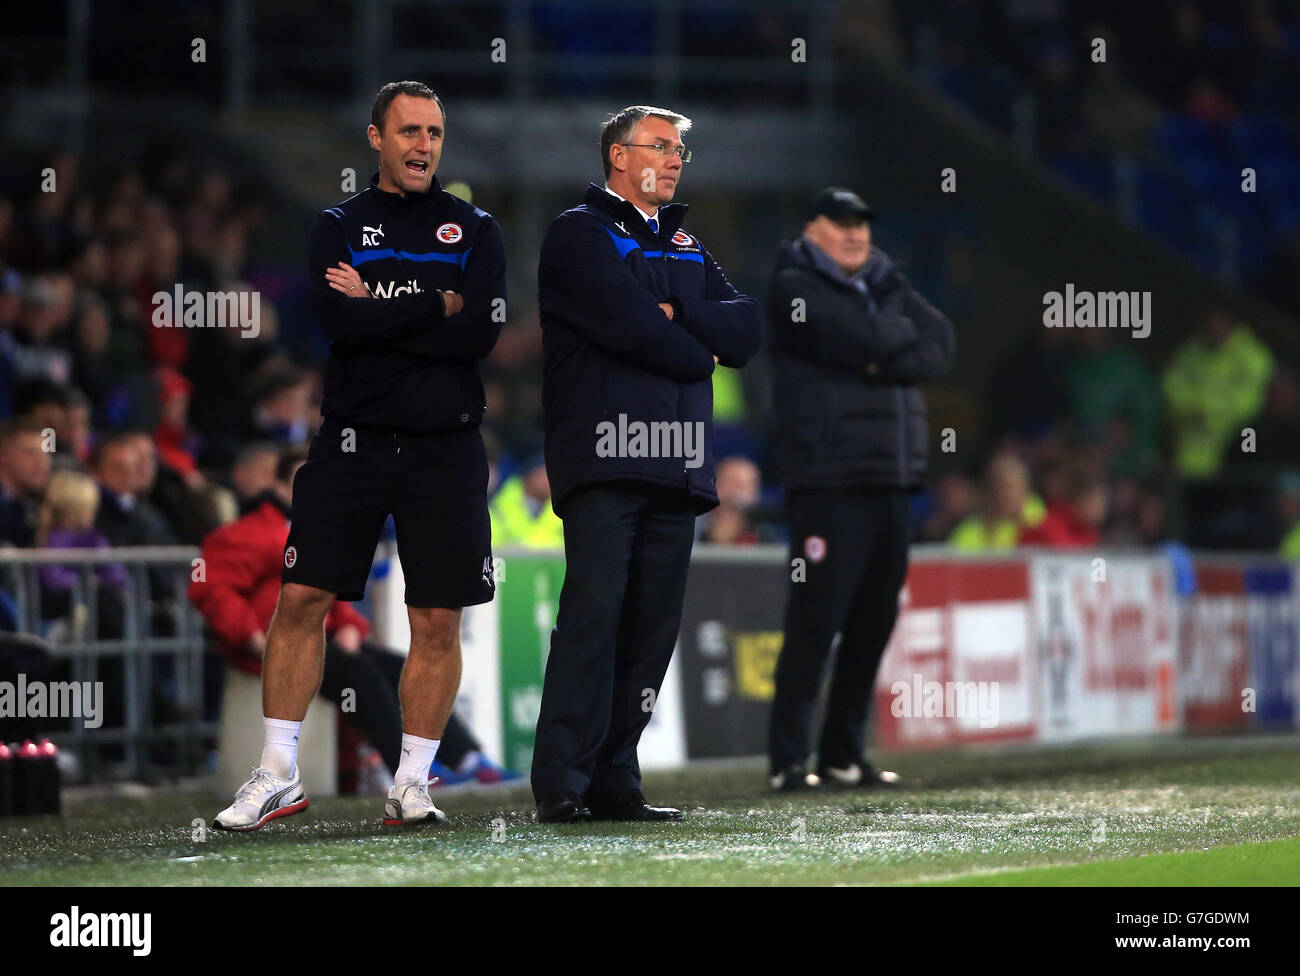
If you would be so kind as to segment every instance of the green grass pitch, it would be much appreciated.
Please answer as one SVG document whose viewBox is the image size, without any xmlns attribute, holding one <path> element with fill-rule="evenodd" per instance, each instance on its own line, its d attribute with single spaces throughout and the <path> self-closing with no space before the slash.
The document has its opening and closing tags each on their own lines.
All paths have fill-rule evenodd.
<svg viewBox="0 0 1300 976">
<path fill-rule="evenodd" d="M 686 824 L 548 826 L 536 825 L 528 789 L 435 792 L 450 822 L 417 831 L 386 830 L 379 825 L 382 797 L 316 799 L 307 812 L 249 836 L 209 832 L 202 841 L 192 840 L 194 818 L 207 822 L 223 803 L 205 795 L 155 791 L 146 797 L 105 800 L 70 797 L 64 819 L 0 820 L 0 885 L 680 885 L 893 884 L 1028 885 L 1294 885 L 1300 876 L 1300 735 L 1212 740 L 1182 740 L 1048 750 L 962 751 L 881 757 L 915 783 L 904 792 L 775 796 L 764 790 L 763 765 L 754 761 L 698 764 L 684 771 L 646 776 L 650 801 L 677 803 L 688 812 Z"/>
</svg>

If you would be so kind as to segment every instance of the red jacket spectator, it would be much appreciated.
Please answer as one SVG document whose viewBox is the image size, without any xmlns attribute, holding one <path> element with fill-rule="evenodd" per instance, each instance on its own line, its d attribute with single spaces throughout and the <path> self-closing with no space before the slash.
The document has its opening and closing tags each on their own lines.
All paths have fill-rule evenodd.
<svg viewBox="0 0 1300 976">
<path fill-rule="evenodd" d="M 246 646 L 252 634 L 268 630 L 280 590 L 284 552 L 289 530 L 289 519 L 282 506 L 269 499 L 243 517 L 210 533 L 203 541 L 202 552 L 206 580 L 190 582 L 188 597 L 209 622 L 230 665 L 251 674 L 261 674 L 262 660 Z M 356 626 L 364 639 L 370 630 L 369 622 L 346 601 L 336 601 L 327 615 L 324 628 L 330 636 L 346 625 Z"/>
<path fill-rule="evenodd" d="M 159 457 L 163 462 L 187 480 L 191 478 L 197 470 L 193 449 L 194 436 L 189 431 L 186 418 L 192 391 L 192 383 L 177 371 L 169 367 L 159 367 L 156 376 L 159 387 L 159 401 L 162 417 L 153 434 Z"/>
<path fill-rule="evenodd" d="M 1025 545 L 1038 545 L 1061 548 L 1080 548 L 1098 545 L 1099 532 L 1096 526 L 1079 516 L 1072 507 L 1066 504 L 1049 507 L 1042 522 L 1021 532 L 1019 543 Z"/>
</svg>

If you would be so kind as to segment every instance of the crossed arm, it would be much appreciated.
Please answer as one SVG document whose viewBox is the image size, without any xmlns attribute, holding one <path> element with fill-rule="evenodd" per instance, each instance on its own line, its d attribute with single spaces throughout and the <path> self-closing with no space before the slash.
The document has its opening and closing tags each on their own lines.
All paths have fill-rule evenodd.
<svg viewBox="0 0 1300 976">
<path fill-rule="evenodd" d="M 337 220 L 323 213 L 313 226 L 311 240 L 312 300 L 325 334 L 338 346 L 355 351 L 390 351 L 444 360 L 471 361 L 486 356 L 496 342 L 504 317 L 505 263 L 503 234 L 494 220 L 485 223 L 473 244 L 462 279 L 462 293 L 435 290 L 379 299 L 368 290 L 355 267 L 342 258 L 351 257 Z"/>
<path fill-rule="evenodd" d="M 868 311 L 863 304 L 829 295 L 810 272 L 799 269 L 784 269 L 773 278 L 769 298 L 769 311 L 776 344 L 788 352 L 822 365 L 866 371 L 872 378 L 887 382 L 910 384 L 926 382 L 944 376 L 951 368 L 955 353 L 955 337 L 951 322 L 915 292 L 902 274 L 894 273 L 875 311 Z M 802 302 L 803 315 L 796 317 L 792 314 L 796 302 Z"/>
<path fill-rule="evenodd" d="M 739 366 L 756 350 L 761 332 L 761 309 L 756 302 L 736 292 L 706 254 L 706 286 L 701 297 L 681 298 L 676 295 L 661 303 L 632 273 L 609 240 L 607 231 L 596 219 L 577 213 L 560 216 L 548 229 L 539 265 L 539 300 L 544 314 L 562 321 L 589 342 L 618 358 L 681 383 L 708 379 L 717 363 Z"/>
</svg>

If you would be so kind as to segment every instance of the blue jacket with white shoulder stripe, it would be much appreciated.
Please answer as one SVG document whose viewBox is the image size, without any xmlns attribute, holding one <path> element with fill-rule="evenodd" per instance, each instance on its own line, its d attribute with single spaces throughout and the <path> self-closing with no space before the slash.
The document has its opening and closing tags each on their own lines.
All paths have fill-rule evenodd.
<svg viewBox="0 0 1300 976">
<path fill-rule="evenodd" d="M 369 188 L 317 216 L 309 233 L 310 301 L 320 325 L 332 343 L 324 380 L 322 414 L 346 423 L 414 434 L 456 430 L 481 423 L 486 400 L 476 364 L 493 349 L 505 317 L 505 258 L 503 233 L 493 216 L 446 192 L 435 177 L 428 193 L 402 195 L 380 190 L 375 177 Z M 373 297 L 347 296 L 327 285 L 325 271 L 343 261 L 354 267 Z M 441 290 L 454 291 L 463 297 L 464 309 L 445 317 Z"/>
<path fill-rule="evenodd" d="M 544 352 L 543 401 L 546 431 L 545 452 L 554 508 L 563 517 L 564 497 L 581 485 L 600 482 L 633 482 L 679 489 L 701 513 L 717 505 L 712 444 L 712 374 L 716 363 L 739 368 L 759 349 L 764 314 L 759 303 L 737 291 L 698 239 L 680 229 L 688 206 L 674 203 L 659 207 L 656 233 L 631 203 L 592 183 L 582 204 L 557 216 L 544 238 L 539 265 L 538 289 Z M 671 319 L 660 306 L 672 307 Z"/>
</svg>

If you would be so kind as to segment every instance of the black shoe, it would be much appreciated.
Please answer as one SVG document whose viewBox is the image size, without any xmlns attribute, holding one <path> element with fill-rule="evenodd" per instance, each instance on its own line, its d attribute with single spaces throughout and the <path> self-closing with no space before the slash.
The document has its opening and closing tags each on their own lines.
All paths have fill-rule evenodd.
<svg viewBox="0 0 1300 976">
<path fill-rule="evenodd" d="M 573 793 L 561 793 L 546 798 L 538 802 L 538 820 L 542 823 L 573 823 L 591 821 L 592 813 L 583 803 L 581 797 Z"/>
<path fill-rule="evenodd" d="M 771 788 L 777 792 L 795 792 L 816 790 L 820 787 L 819 777 L 813 774 L 808 773 L 802 764 L 795 764 L 771 775 L 769 779 Z"/>
<path fill-rule="evenodd" d="M 905 781 L 896 772 L 878 769 L 865 759 L 861 759 L 845 768 L 824 765 L 819 767 L 818 774 L 824 786 L 834 789 L 896 789 L 906 786 Z"/>
<path fill-rule="evenodd" d="M 681 822 L 684 818 L 682 811 L 671 807 L 659 807 L 648 805 L 641 789 L 634 789 L 608 800 L 590 800 L 591 813 L 594 819 L 610 821 L 672 822 Z"/>
</svg>

